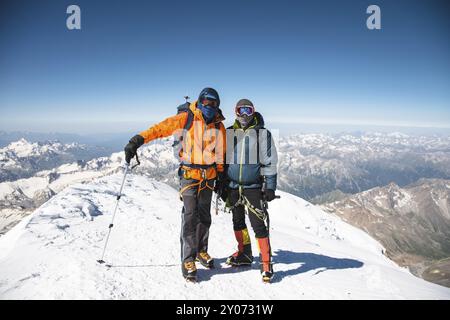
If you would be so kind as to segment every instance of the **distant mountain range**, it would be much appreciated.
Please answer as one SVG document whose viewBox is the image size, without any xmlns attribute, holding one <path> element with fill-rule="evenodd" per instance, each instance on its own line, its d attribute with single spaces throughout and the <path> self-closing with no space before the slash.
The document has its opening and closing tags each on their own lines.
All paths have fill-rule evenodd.
<svg viewBox="0 0 450 320">
<path fill-rule="evenodd" d="M 281 138 L 278 145 L 279 159 L 279 189 L 292 193 L 317 204 L 331 202 L 344 198 L 347 194 L 353 194 L 379 186 L 384 186 L 392 182 L 402 186 L 412 183 L 422 178 L 437 178 L 450 179 L 450 137 L 436 136 L 409 136 L 399 133 L 362 133 L 360 134 L 311 134 L 295 135 Z M 64 144 L 57 142 L 39 142 L 31 143 L 21 139 L 0 150 L 0 182 L 11 181 L 6 189 L 0 190 L 0 208 L 11 208 L 10 201 L 8 205 L 2 204 L 1 195 L 15 190 L 15 197 L 22 207 L 35 207 L 29 200 L 35 197 L 29 192 L 22 193 L 15 188 L 26 191 L 29 185 L 37 186 L 42 192 L 47 187 L 56 192 L 55 188 L 56 182 L 62 179 L 68 183 L 80 173 L 87 177 L 103 175 L 119 167 L 123 152 L 98 158 L 91 158 L 92 154 L 106 152 L 101 148 L 94 148 L 76 143 Z M 173 140 L 169 138 L 153 142 L 140 148 L 142 165 L 135 169 L 138 173 L 161 180 L 176 188 L 178 184 L 177 172 L 178 160 L 171 145 Z M 17 180 L 29 177 L 31 180 Z M 34 180 L 42 181 L 37 184 Z"/>
<path fill-rule="evenodd" d="M 33 143 L 35 142 L 58 141 L 64 144 L 68 144 L 75 143 L 84 145 L 90 147 L 101 147 L 105 149 L 105 153 L 97 156 L 105 156 L 109 153 L 115 152 L 121 150 L 126 142 L 134 133 L 133 131 L 125 132 L 120 132 L 89 134 L 79 135 L 81 134 L 61 133 L 56 132 L 52 133 L 46 133 L 22 131 L 6 132 L 0 130 L 0 148 L 2 148 L 13 142 L 23 139 Z"/>
<path fill-rule="evenodd" d="M 321 203 L 339 199 L 344 194 L 355 194 L 379 186 L 383 186 L 393 182 L 402 187 L 423 178 L 431 178 L 450 179 L 450 137 L 442 136 L 409 136 L 399 133 L 366 133 L 361 135 L 339 134 L 334 135 L 324 134 L 315 134 L 295 135 L 281 138 L 279 145 L 279 188 L 315 203 Z"/>
<path fill-rule="evenodd" d="M 37 172 L 54 168 L 65 163 L 69 163 L 88 160 L 98 157 L 108 151 L 102 147 L 95 147 L 74 143 L 65 144 L 58 141 L 30 142 L 22 138 L 0 149 L 0 182 L 8 181 L 12 181 L 33 176 Z"/>
<path fill-rule="evenodd" d="M 433 135 L 423 136 L 410 136 L 400 133 L 344 133 L 340 134 L 298 134 L 280 138 L 278 145 L 279 157 L 279 188 L 317 204 L 338 200 L 343 195 L 356 193 L 394 182 L 400 186 L 405 186 L 422 178 L 450 179 L 450 136 Z M 18 159 L 15 148 L 11 149 L 11 156 L 4 153 L 8 146 L 0 149 L 0 181 L 12 181 L 19 178 L 30 177 L 36 172 L 54 168 L 61 164 L 82 160 L 88 160 L 98 157 L 110 155 L 114 150 L 121 151 L 129 136 L 121 134 L 115 139 L 110 136 L 88 137 L 54 134 L 63 139 L 75 139 L 76 143 L 59 143 L 65 146 L 73 146 L 60 151 L 57 147 L 54 155 L 45 154 L 39 159 Z M 10 139 L 15 137 L 14 133 L 7 134 L 0 131 L 0 139 Z M 4 170 L 2 162 L 13 163 L 12 167 Z M 52 151 L 47 143 L 28 140 L 40 144 Z M 30 138 L 37 138 L 36 134 L 30 133 L 25 135 Z M 79 141 L 87 141 L 86 145 Z M 12 144 L 18 144 L 16 139 Z M 107 145 L 114 145 L 113 149 Z M 167 147 L 170 149 L 170 142 Z"/>
<path fill-rule="evenodd" d="M 422 179 L 403 188 L 393 183 L 383 187 L 379 187 L 353 195 L 348 196 L 341 200 L 323 205 L 323 209 L 339 216 L 345 221 L 362 229 L 381 242 L 386 249 L 386 254 L 392 259 L 401 265 L 410 267 L 411 271 L 417 275 L 450 287 L 450 258 L 450 207 L 450 180 L 434 179 Z"/>
</svg>

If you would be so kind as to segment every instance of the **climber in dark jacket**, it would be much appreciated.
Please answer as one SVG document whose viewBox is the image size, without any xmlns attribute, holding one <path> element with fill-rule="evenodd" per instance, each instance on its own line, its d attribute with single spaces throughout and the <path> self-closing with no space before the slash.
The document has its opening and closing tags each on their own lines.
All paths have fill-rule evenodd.
<svg viewBox="0 0 450 320">
<path fill-rule="evenodd" d="M 231 206 L 233 215 L 233 226 L 236 239 L 238 243 L 238 250 L 227 259 L 227 263 L 234 266 L 249 265 L 253 262 L 250 239 L 245 220 L 245 211 L 247 210 L 250 222 L 254 231 L 260 252 L 261 272 L 264 281 L 270 281 L 273 275 L 268 227 L 265 222 L 267 213 L 263 207 L 264 201 L 272 201 L 275 197 L 277 178 L 277 153 L 271 133 L 264 126 L 264 121 L 262 115 L 256 111 L 252 102 L 247 99 L 240 99 L 235 108 L 236 120 L 233 126 L 227 128 L 227 152 L 226 156 L 227 192 L 227 202 Z"/>
</svg>

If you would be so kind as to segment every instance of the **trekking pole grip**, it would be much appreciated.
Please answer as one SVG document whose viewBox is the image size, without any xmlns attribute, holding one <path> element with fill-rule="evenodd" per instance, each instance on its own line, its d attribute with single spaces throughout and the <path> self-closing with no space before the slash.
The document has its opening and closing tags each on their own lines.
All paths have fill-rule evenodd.
<svg viewBox="0 0 450 320">
<path fill-rule="evenodd" d="M 130 170 L 134 170 L 133 169 L 141 164 L 139 160 L 139 158 L 137 152 L 136 153 L 135 158 L 136 156 L 136 161 L 137 163 L 130 168 Z"/>
</svg>

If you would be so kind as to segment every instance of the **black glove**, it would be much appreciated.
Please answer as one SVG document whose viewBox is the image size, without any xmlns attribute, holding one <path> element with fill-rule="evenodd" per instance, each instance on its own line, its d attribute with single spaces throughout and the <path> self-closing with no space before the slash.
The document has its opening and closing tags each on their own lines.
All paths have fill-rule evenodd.
<svg viewBox="0 0 450 320">
<path fill-rule="evenodd" d="M 216 181 L 215 184 L 214 192 L 216 192 L 225 203 L 228 195 L 227 185 L 227 182 L 223 173 L 219 173 Z"/>
<path fill-rule="evenodd" d="M 225 179 L 225 176 L 223 172 L 217 172 L 217 177 L 215 181 L 214 192 L 218 193 L 222 190 L 223 186 L 223 183 Z"/>
<path fill-rule="evenodd" d="M 268 189 L 264 190 L 264 192 L 265 200 L 269 202 L 275 199 L 275 191 L 271 189 Z"/>
<path fill-rule="evenodd" d="M 130 164 L 131 159 L 135 157 L 136 155 L 137 149 L 144 144 L 144 139 L 143 137 L 139 135 L 135 135 L 134 137 L 130 139 L 128 144 L 126 145 L 124 149 L 125 153 L 125 159 L 128 164 Z"/>
</svg>

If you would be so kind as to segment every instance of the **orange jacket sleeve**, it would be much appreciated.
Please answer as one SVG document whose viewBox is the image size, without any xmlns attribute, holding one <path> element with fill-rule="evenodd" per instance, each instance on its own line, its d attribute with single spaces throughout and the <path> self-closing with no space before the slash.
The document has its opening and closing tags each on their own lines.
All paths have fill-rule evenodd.
<svg viewBox="0 0 450 320">
<path fill-rule="evenodd" d="M 216 144 L 215 153 L 216 151 L 216 162 L 217 170 L 218 172 L 222 172 L 224 171 L 226 144 L 226 131 L 224 126 L 222 122 L 219 128 L 219 136 L 217 137 Z"/>
<path fill-rule="evenodd" d="M 154 125 L 148 129 L 139 133 L 144 139 L 144 144 L 156 139 L 167 137 L 173 135 L 176 131 L 184 128 L 187 118 L 187 114 L 188 113 L 184 112 L 168 118 L 164 120 L 159 123 Z"/>
</svg>

